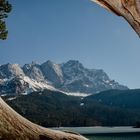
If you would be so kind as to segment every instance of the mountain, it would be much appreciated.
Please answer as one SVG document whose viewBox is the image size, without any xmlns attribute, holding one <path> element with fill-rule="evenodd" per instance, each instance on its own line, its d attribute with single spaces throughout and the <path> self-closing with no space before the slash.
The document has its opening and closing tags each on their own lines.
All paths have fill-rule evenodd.
<svg viewBox="0 0 140 140">
<path fill-rule="evenodd" d="M 45 81 L 41 68 L 41 66 L 40 65 L 35 63 L 35 62 L 30 63 L 32 64 L 25 64 L 22 69 L 23 69 L 24 72 L 26 76 L 27 76 L 32 79 L 36 80 L 38 82 Z"/>
<path fill-rule="evenodd" d="M 79 61 L 71 60 L 66 63 L 62 64 L 62 69 L 64 77 L 64 83 L 61 87 L 61 89 L 70 92 L 74 92 L 91 93 L 98 93 L 98 92 L 110 89 L 127 89 L 127 87 L 125 86 L 123 86 L 113 80 L 111 80 L 108 76 L 103 70 L 93 69 L 88 69 L 83 66 Z"/>
<path fill-rule="evenodd" d="M 82 97 L 68 96 L 63 93 L 59 91 L 46 90 L 38 92 L 34 92 L 25 96 L 21 95 L 17 96 L 11 95 L 1 97 L 13 108 L 19 113 L 30 120 L 36 123 L 46 127 L 54 127 L 65 126 L 69 127 L 88 126 L 135 126 L 137 122 L 140 122 L 140 101 L 139 103 L 140 95 L 140 89 L 136 90 L 124 90 L 126 91 L 118 90 L 111 90 L 98 93 L 100 94 L 91 95 L 86 97 Z"/>
<path fill-rule="evenodd" d="M 7 63 L 9 64 L 1 65 L 0 68 L 0 79 L 9 79 L 16 76 L 21 76 L 19 75 L 24 76 L 24 73 L 20 66 L 17 64 L 13 64 Z"/>
<path fill-rule="evenodd" d="M 57 87 L 60 86 L 62 83 L 63 85 L 63 73 L 60 65 L 58 64 L 56 64 L 49 60 L 49 61 L 46 62 L 41 65 L 42 71 L 44 75 L 45 79 L 47 79 L 53 84 L 55 84 L 53 85 Z"/>
<path fill-rule="evenodd" d="M 9 64 L 1 65 L 0 68 L 0 94 L 10 93 L 17 94 L 25 93 L 29 93 L 33 91 L 40 91 L 44 89 L 60 90 L 66 93 L 71 93 L 79 95 L 79 92 L 82 96 L 82 93 L 87 94 L 92 94 L 111 89 L 118 89 L 122 90 L 129 89 L 125 86 L 121 85 L 117 82 L 113 80 L 112 81 L 109 77 L 103 70 L 99 69 L 88 69 L 83 66 L 80 62 L 75 60 L 71 60 L 65 63 L 59 64 L 57 64 L 49 60 L 42 64 L 39 64 L 35 62 L 33 62 L 30 64 L 26 64 L 22 67 L 17 64 Z"/>
</svg>

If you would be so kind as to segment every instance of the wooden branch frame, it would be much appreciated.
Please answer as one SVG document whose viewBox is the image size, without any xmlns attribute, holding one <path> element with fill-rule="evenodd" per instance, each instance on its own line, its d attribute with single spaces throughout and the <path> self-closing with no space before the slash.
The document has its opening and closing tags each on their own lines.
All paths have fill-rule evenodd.
<svg viewBox="0 0 140 140">
<path fill-rule="evenodd" d="M 140 38 L 140 0 L 90 0 L 92 1 L 111 11 L 115 13 L 116 15 L 124 17 L 132 27 L 139 36 Z"/>
</svg>

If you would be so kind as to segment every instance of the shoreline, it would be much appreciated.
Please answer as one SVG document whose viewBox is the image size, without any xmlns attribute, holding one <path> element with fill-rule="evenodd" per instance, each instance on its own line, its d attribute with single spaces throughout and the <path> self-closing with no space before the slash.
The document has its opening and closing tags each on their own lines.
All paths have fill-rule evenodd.
<svg viewBox="0 0 140 140">
<path fill-rule="evenodd" d="M 83 135 L 109 135 L 114 134 L 112 135 L 117 134 L 140 134 L 140 128 L 135 128 L 132 126 L 128 126 L 112 127 L 103 127 L 98 126 L 94 127 L 65 127 L 53 128 L 51 128 L 55 130 L 66 131 L 75 132 L 80 134 Z"/>
</svg>

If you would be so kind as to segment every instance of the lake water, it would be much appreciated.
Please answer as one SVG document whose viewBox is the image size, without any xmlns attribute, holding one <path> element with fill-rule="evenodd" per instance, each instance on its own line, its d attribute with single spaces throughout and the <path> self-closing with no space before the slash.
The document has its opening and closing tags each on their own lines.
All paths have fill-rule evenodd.
<svg viewBox="0 0 140 140">
<path fill-rule="evenodd" d="M 98 136 L 100 135 L 96 135 L 84 136 L 90 140 L 140 140 L 140 134 L 119 134 L 115 135 L 117 134 L 113 134 L 111 135 L 102 135 Z"/>
<path fill-rule="evenodd" d="M 90 140 L 140 140 L 140 128 L 134 128 L 131 126 L 126 126 L 128 127 L 122 126 L 120 127 L 65 127 L 53 128 L 56 130 L 66 131 L 75 132 L 85 136 L 86 137 Z"/>
</svg>

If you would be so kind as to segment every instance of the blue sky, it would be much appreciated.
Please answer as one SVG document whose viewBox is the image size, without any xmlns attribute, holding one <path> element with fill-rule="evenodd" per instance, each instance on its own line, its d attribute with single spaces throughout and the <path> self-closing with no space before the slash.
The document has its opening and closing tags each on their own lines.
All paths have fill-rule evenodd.
<svg viewBox="0 0 140 140">
<path fill-rule="evenodd" d="M 139 62 L 140 58 L 140 40 L 137 35 L 124 19 L 113 14 L 103 9 L 89 0 L 21 0 L 9 0 L 13 5 L 13 10 L 8 19 L 7 20 L 7 24 L 9 32 L 9 38 L 5 41 L 0 41 L 0 64 L 9 63 L 20 63 L 21 65 L 25 63 L 29 63 L 34 60 L 34 61 L 43 62 L 49 59 L 58 63 L 64 62 L 70 59 L 75 59 L 80 61 L 84 65 L 89 68 L 104 69 L 112 79 L 114 79 L 122 84 L 124 84 L 131 88 L 140 88 L 140 66 Z"/>
</svg>

